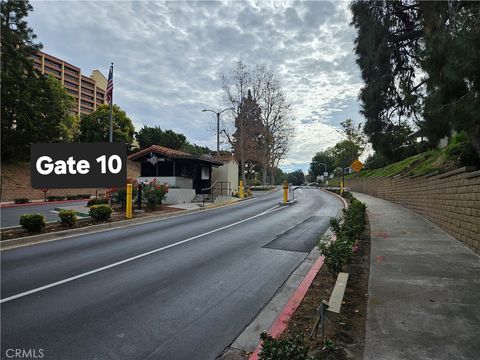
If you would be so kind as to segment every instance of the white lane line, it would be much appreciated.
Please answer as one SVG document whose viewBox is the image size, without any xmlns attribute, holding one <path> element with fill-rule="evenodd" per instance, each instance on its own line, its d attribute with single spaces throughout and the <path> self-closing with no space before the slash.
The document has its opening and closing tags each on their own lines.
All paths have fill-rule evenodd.
<svg viewBox="0 0 480 360">
<path fill-rule="evenodd" d="M 1 299 L 0 300 L 0 304 L 4 303 L 54 287 L 94 274 L 106 270 L 144 257 L 194 240 L 229 228 L 264 215 L 280 210 L 287 207 L 278 207 L 278 205 L 264 212 L 236 222 L 195 236 L 191 237 L 169 245 L 146 252 L 105 266 L 55 282 L 43 286 Z"/>
</svg>

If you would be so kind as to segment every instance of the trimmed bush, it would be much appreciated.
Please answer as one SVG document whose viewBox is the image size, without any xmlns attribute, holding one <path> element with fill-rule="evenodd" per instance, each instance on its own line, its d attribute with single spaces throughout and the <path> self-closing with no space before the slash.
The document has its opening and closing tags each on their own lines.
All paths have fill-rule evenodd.
<svg viewBox="0 0 480 360">
<path fill-rule="evenodd" d="M 46 225 L 44 216 L 41 214 L 25 214 L 21 216 L 19 224 L 23 227 L 22 228 L 28 231 L 33 232 L 38 232 L 42 230 Z"/>
<path fill-rule="evenodd" d="M 92 198 L 94 199 L 90 199 L 87 203 L 87 206 L 90 207 L 94 205 L 104 204 L 108 204 L 109 202 L 110 201 L 106 198 Z"/>
<path fill-rule="evenodd" d="M 111 218 L 113 211 L 112 207 L 106 204 L 99 204 L 97 205 L 93 205 L 90 207 L 89 214 L 92 219 L 97 222 L 106 222 Z"/>
<path fill-rule="evenodd" d="M 66 197 L 65 196 L 49 195 L 51 196 L 47 196 L 47 201 L 61 201 L 66 199 Z"/>
<path fill-rule="evenodd" d="M 28 203 L 31 201 L 27 198 L 16 198 L 18 199 L 14 199 L 14 203 L 17 204 L 21 204 Z"/>
<path fill-rule="evenodd" d="M 317 245 L 320 251 L 321 255 L 325 257 L 325 264 L 332 273 L 337 274 L 342 270 L 343 266 L 350 263 L 354 250 L 358 251 L 360 248 L 360 244 L 357 240 L 365 229 L 366 221 L 366 206 L 355 198 L 350 192 L 344 192 L 343 196 L 350 200 L 350 206 L 343 210 L 344 215 L 342 219 L 332 218 L 330 221 L 330 228 L 336 237 L 336 241 L 331 241 L 329 237 L 322 237 Z"/>
<path fill-rule="evenodd" d="M 89 199 L 91 198 L 91 194 L 78 194 L 78 197 L 81 199 Z"/>
<path fill-rule="evenodd" d="M 58 215 L 62 224 L 62 225 L 69 226 L 71 227 L 75 225 L 77 221 L 77 216 L 75 211 L 73 210 L 60 210 Z"/>
</svg>

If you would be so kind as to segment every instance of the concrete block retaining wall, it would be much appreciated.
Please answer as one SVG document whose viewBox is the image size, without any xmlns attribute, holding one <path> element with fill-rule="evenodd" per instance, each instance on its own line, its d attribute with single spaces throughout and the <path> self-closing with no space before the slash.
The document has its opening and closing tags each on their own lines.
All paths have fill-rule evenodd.
<svg viewBox="0 0 480 360">
<path fill-rule="evenodd" d="M 410 209 L 428 219 L 457 239 L 463 242 L 474 251 L 480 254 L 480 170 L 474 171 L 470 168 L 465 167 L 446 173 L 432 176 L 410 177 L 395 177 L 346 179 L 346 185 L 352 190 L 388 200 Z"/>
</svg>

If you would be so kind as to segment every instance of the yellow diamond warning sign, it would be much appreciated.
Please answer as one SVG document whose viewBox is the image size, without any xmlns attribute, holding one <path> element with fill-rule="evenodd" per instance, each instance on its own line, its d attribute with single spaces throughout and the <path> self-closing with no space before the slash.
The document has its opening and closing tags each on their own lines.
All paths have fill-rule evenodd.
<svg viewBox="0 0 480 360">
<path fill-rule="evenodd" d="M 362 162 L 357 159 L 357 160 L 354 161 L 350 166 L 354 171 L 358 173 L 364 166 Z"/>
</svg>

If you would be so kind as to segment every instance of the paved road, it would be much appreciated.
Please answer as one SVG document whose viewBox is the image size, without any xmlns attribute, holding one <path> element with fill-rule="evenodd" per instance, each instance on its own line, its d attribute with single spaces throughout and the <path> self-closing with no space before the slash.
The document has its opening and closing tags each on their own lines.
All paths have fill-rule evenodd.
<svg viewBox="0 0 480 360">
<path fill-rule="evenodd" d="M 8 227 L 15 226 L 19 225 L 19 220 L 21 215 L 25 214 L 40 213 L 45 215 L 46 221 L 58 221 L 58 214 L 52 212 L 55 208 L 69 206 L 83 206 L 87 204 L 87 201 L 72 201 L 74 202 L 50 203 L 41 203 L 38 205 L 33 205 L 23 206 L 4 208 L 0 209 L 1 227 Z"/>
<path fill-rule="evenodd" d="M 194 360 L 213 359 L 241 333 L 313 247 L 316 240 L 328 227 L 329 218 L 336 215 L 342 205 L 335 196 L 313 189 L 302 189 L 295 192 L 299 202 L 292 206 L 275 208 L 282 192 L 276 192 L 228 207 L 205 211 L 131 227 L 113 230 L 2 252 L 1 306 L 2 358 L 8 348 L 43 349 L 44 359 L 142 359 Z M 38 291 L 42 287 L 66 279 L 63 283 Z M 67 280 L 79 275 L 74 281 Z"/>
</svg>

